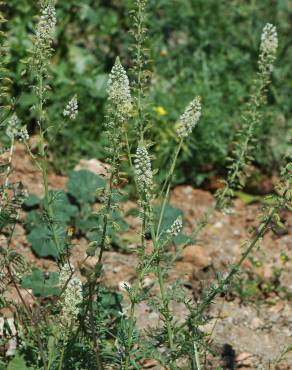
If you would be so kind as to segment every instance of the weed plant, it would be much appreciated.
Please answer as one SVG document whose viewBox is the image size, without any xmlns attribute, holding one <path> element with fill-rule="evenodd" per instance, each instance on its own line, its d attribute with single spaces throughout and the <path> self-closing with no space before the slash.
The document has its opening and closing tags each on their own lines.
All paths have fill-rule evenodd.
<svg viewBox="0 0 292 370">
<path fill-rule="evenodd" d="M 108 99 L 104 128 L 108 144 L 106 148 L 108 166 L 106 180 L 96 183 L 90 177 L 85 182 L 89 189 L 74 187 L 73 177 L 67 188 L 76 201 L 75 208 L 64 201 L 68 195 L 51 191 L 48 184 L 48 154 L 46 144 L 49 139 L 78 117 L 78 97 L 73 96 L 60 114 L 58 123 L 49 121 L 47 98 L 51 83 L 49 68 L 52 59 L 56 17 L 55 0 L 41 0 L 40 15 L 35 30 L 27 71 L 35 103 L 32 107 L 37 118 L 39 140 L 37 150 L 31 148 L 27 131 L 11 107 L 7 114 L 0 115 L 11 145 L 7 148 L 8 157 L 3 159 L 2 170 L 0 217 L 1 232 L 6 236 L 0 250 L 1 282 L 1 308 L 13 307 L 14 325 L 4 317 L 0 347 L 3 354 L 0 363 L 1 368 L 25 370 L 32 369 L 56 370 L 68 369 L 142 369 L 146 359 L 155 359 L 161 368 L 174 369 L 203 369 L 201 358 L 205 352 L 212 351 L 200 326 L 208 321 L 207 309 L 219 295 L 224 295 L 232 289 L 243 263 L 274 224 L 280 224 L 279 211 L 285 208 L 291 209 L 291 158 L 286 158 L 281 174 L 281 179 L 272 198 L 260 214 L 257 228 L 242 247 L 242 256 L 226 272 L 217 274 L 217 278 L 197 302 L 188 296 L 178 280 L 172 288 L 165 282 L 180 252 L 170 253 L 169 247 L 183 230 L 182 216 L 174 217 L 166 228 L 165 221 L 175 168 L 183 147 L 188 145 L 189 136 L 199 124 L 203 109 L 200 96 L 194 97 L 179 118 L 176 129 L 177 145 L 170 159 L 162 186 L 158 186 L 157 173 L 160 169 L 153 168 L 152 141 L 147 95 L 150 86 L 146 40 L 146 0 L 137 0 L 133 11 L 134 61 L 130 81 L 118 56 L 109 76 Z M 39 214 L 34 213 L 34 220 L 38 219 L 36 233 L 45 234 L 50 249 L 45 252 L 55 258 L 56 271 L 49 273 L 34 269 L 11 244 L 16 224 L 20 221 L 20 212 L 26 196 L 21 184 L 11 183 L 13 149 L 17 140 L 23 141 L 42 176 L 44 195 Z M 265 102 L 267 89 L 275 60 L 278 42 L 276 28 L 268 23 L 262 33 L 257 74 L 241 127 L 233 144 L 228 175 L 223 189 L 218 192 L 215 207 L 224 211 L 231 208 L 235 189 L 243 185 L 247 165 L 253 160 L 254 130 L 261 120 L 260 109 Z M 116 217 L 126 188 L 122 188 L 125 179 L 135 188 L 141 221 L 140 240 L 135 251 L 137 255 L 136 278 L 133 284 L 125 283 L 123 287 L 128 294 L 130 304 L 129 311 L 122 308 L 120 295 L 110 290 L 103 284 L 105 251 L 110 249 L 116 232 L 120 227 Z M 92 182 L 101 206 L 94 215 L 91 230 L 94 236 L 88 245 L 86 255 L 79 266 L 83 279 L 83 284 L 71 258 L 72 248 L 79 248 L 72 241 L 73 230 L 64 224 L 64 216 L 79 218 L 78 207 L 82 211 L 89 210 L 92 197 Z M 137 324 L 137 305 L 144 301 L 159 314 L 159 320 L 155 328 L 144 332 L 139 330 Z M 151 272 L 154 276 L 161 292 L 154 298 L 142 282 Z M 184 303 L 188 313 L 182 322 L 177 322 L 171 309 L 176 302 Z M 10 299 L 6 293 L 12 286 L 17 292 L 20 304 Z M 208 221 L 208 213 L 199 223 L 192 236 L 196 236 Z M 124 161 L 129 163 L 129 173 L 122 173 Z M 61 199 L 66 208 L 61 215 L 58 206 Z M 93 256 L 95 263 L 90 268 L 86 261 Z M 34 303 L 24 297 L 25 289 Z"/>
</svg>

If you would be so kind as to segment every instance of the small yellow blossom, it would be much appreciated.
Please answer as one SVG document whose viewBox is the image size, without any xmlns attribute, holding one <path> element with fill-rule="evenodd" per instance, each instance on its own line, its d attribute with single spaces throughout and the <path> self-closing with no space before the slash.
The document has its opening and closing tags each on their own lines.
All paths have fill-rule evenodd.
<svg viewBox="0 0 292 370">
<path fill-rule="evenodd" d="M 153 109 L 157 115 L 159 117 L 167 115 L 168 113 L 165 109 L 165 108 L 161 106 L 156 106 L 158 107 L 154 107 Z"/>
</svg>

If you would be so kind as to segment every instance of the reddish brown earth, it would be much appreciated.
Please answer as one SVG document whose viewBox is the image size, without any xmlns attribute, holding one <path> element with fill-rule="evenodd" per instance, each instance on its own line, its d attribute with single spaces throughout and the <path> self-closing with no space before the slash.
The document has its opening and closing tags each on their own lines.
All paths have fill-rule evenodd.
<svg viewBox="0 0 292 370">
<path fill-rule="evenodd" d="M 288 346 L 292 344 L 292 305 L 284 293 L 277 293 L 275 289 L 265 293 L 258 287 L 256 297 L 250 298 L 248 302 L 244 302 L 239 294 L 230 294 L 229 298 L 218 298 L 210 308 L 209 313 L 214 318 L 200 330 L 210 334 L 209 341 L 218 353 L 222 354 L 224 345 L 229 345 L 233 352 L 236 369 L 292 369 L 292 353 L 283 354 Z M 215 271 L 228 271 L 228 266 L 236 261 L 241 256 L 243 242 L 248 238 L 250 229 L 257 224 L 257 218 L 261 205 L 257 204 L 247 205 L 236 199 L 233 215 L 226 215 L 216 211 L 211 215 L 209 223 L 200 234 L 197 244 L 186 247 L 182 252 L 181 258 L 176 264 L 175 269 L 169 274 L 168 284 L 172 283 L 178 278 L 182 279 L 188 294 L 196 300 L 199 299 L 202 289 L 213 279 Z M 263 283 L 276 284 L 291 291 L 292 285 L 291 269 L 292 265 L 292 215 L 284 212 L 282 216 L 287 232 L 280 235 L 268 232 L 259 246 L 252 254 L 255 264 L 248 260 L 243 265 L 243 276 L 245 280 L 255 281 L 256 277 L 260 277 Z M 185 232 L 191 232 L 202 215 L 214 202 L 213 196 L 210 192 L 193 188 L 189 186 L 178 186 L 172 191 L 170 204 L 183 210 L 185 218 Z M 120 291 L 125 295 L 124 310 L 128 310 L 128 300 L 120 286 L 126 281 L 132 283 L 135 279 L 135 267 L 137 260 L 135 253 L 125 254 L 118 251 L 107 251 L 104 257 L 104 282 L 111 287 Z M 17 145 L 13 162 L 14 171 L 12 181 L 22 181 L 29 192 L 41 196 L 43 192 L 41 177 L 22 145 Z M 17 225 L 12 246 L 22 253 L 30 264 L 46 270 L 56 270 L 56 265 L 52 260 L 38 258 L 34 255 L 26 239 L 24 230 L 21 225 Z M 158 315 L 142 302 L 137 309 L 138 325 L 142 328 L 152 327 L 158 322 Z M 72 260 L 77 269 L 85 256 L 87 243 L 85 239 L 76 239 L 72 254 Z M 139 230 L 140 220 L 128 215 L 127 222 L 131 225 L 126 238 L 130 243 L 129 247 L 135 247 L 135 234 Z M 51 173 L 49 177 L 50 187 L 57 189 L 65 189 L 67 178 Z M 177 303 L 172 309 L 176 319 L 181 320 L 186 314 L 185 308 Z M 143 282 L 149 285 L 152 295 L 160 294 L 151 274 Z M 145 368 L 159 369 L 153 360 L 145 361 Z M 89 164 L 83 160 L 82 168 L 97 169 L 93 161 Z M 123 205 L 124 211 L 136 205 L 132 201 Z M 276 270 L 282 270 L 280 277 L 275 281 L 274 275 Z M 289 257 L 285 264 L 280 256 L 283 252 Z M 96 263 L 93 257 L 86 262 L 90 265 Z M 17 300 L 12 289 L 10 294 Z M 29 294 L 24 292 L 29 300 Z M 210 368 L 219 364 L 214 363 Z M 1 239 L 6 239 L 2 234 Z"/>
</svg>

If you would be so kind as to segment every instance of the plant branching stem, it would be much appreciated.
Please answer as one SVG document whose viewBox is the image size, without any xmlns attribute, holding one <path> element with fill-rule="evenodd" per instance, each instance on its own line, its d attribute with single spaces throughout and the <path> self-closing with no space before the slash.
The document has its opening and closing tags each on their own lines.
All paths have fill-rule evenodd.
<svg viewBox="0 0 292 370">
<path fill-rule="evenodd" d="M 52 201 L 49 189 L 48 180 L 47 161 L 47 157 L 45 149 L 45 141 L 43 127 L 44 116 L 43 109 L 43 79 L 41 75 L 38 80 L 38 92 L 39 96 L 38 115 L 40 131 L 39 149 L 40 153 L 41 161 L 40 165 L 41 173 L 43 181 L 45 193 L 45 198 L 46 210 L 50 221 L 49 226 L 51 230 L 53 239 L 59 258 L 61 258 L 61 248 L 59 238 L 58 238 L 54 223 L 54 214 L 52 205 Z"/>
<path fill-rule="evenodd" d="M 98 370 L 103 370 L 103 367 L 102 362 L 100 356 L 100 352 L 99 347 L 96 330 L 94 320 L 93 300 L 93 291 L 95 283 L 94 281 L 94 283 L 90 283 L 89 288 L 89 310 L 91 327 L 92 333 L 92 337 L 94 349 L 93 348 L 95 355 L 96 361 L 96 365 Z"/>
<path fill-rule="evenodd" d="M 125 370 L 129 370 L 131 347 L 132 349 L 133 337 L 132 339 L 134 329 L 135 321 L 135 310 L 138 296 L 142 281 L 145 275 L 146 270 L 143 267 L 139 272 L 136 280 L 132 298 L 131 303 L 130 313 L 129 320 L 129 325 L 127 335 L 126 352 L 124 366 Z M 146 210 L 144 207 L 143 213 L 143 217 L 141 235 L 141 244 L 142 252 L 140 258 L 140 262 L 141 266 L 144 266 L 145 250 L 145 240 L 146 218 Z"/>
</svg>

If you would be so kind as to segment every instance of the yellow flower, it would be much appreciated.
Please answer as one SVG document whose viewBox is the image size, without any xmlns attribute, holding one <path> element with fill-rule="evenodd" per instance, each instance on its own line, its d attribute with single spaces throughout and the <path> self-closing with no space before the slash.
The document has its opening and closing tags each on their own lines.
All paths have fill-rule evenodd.
<svg viewBox="0 0 292 370">
<path fill-rule="evenodd" d="M 163 108 L 165 107 L 159 106 L 155 107 L 153 109 L 156 113 L 158 117 L 164 116 L 168 114 L 168 112 Z"/>
</svg>

